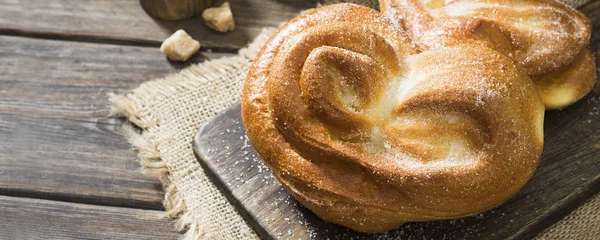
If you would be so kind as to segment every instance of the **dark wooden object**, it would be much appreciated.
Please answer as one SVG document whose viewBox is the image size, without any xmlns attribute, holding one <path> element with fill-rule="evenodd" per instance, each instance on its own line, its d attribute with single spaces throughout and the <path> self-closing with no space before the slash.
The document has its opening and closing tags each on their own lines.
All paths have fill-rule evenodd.
<svg viewBox="0 0 600 240">
<path fill-rule="evenodd" d="M 148 14 L 156 18 L 166 20 L 181 20 L 193 17 L 202 13 L 204 9 L 210 7 L 213 2 L 212 0 L 140 0 L 140 4 Z"/>
<path fill-rule="evenodd" d="M 169 221 L 160 217 L 162 212 L 158 211 L 79 204 L 35 199 L 0 196 L 0 239 L 120 239 L 124 240 L 135 239 L 176 239 L 180 236 Z"/>
<path fill-rule="evenodd" d="M 405 224 L 396 230 L 374 235 L 362 234 L 324 221 L 300 205 L 288 194 L 256 156 L 255 151 L 248 141 L 241 119 L 239 105 L 235 106 L 202 126 L 194 138 L 194 150 L 200 161 L 214 181 L 260 235 L 265 238 L 286 239 L 478 239 L 525 239 L 533 237 L 565 216 L 586 200 L 600 191 L 600 84 L 597 83 L 593 91 L 583 99 L 564 110 L 546 112 L 545 123 L 545 146 L 541 162 L 531 181 L 514 197 L 502 205 L 475 216 L 453 220 Z M 600 43 L 599 24 L 600 0 L 580 9 L 592 19 L 594 26 L 592 41 L 592 49 L 597 53 Z M 600 66 L 600 56 L 596 55 L 597 66 Z"/>
<path fill-rule="evenodd" d="M 141 7 L 139 0 L 30 0 L 24 1 L 0 0 L 0 34 L 11 34 L 77 40 L 158 46 L 176 30 L 183 29 L 202 44 L 203 48 L 215 48 L 232 52 L 247 45 L 265 27 L 277 27 L 282 22 L 293 18 L 300 10 L 315 7 L 317 0 L 232 0 L 230 5 L 235 19 L 236 30 L 225 34 L 215 32 L 207 27 L 201 17 L 180 21 L 164 21 L 151 18 Z"/>
<path fill-rule="evenodd" d="M 596 87 L 592 96 L 586 98 L 579 103 L 563 111 L 548 112 L 546 118 L 546 143 L 543 158 L 533 178 L 518 194 L 503 205 L 475 216 L 454 220 L 407 224 L 398 229 L 381 234 L 373 235 L 362 234 L 325 222 L 300 205 L 288 194 L 256 156 L 255 151 L 248 141 L 240 116 L 239 104 L 202 126 L 195 138 L 194 149 L 200 161 L 214 181 L 254 228 L 263 238 L 288 239 L 349 239 L 395 238 L 402 239 L 436 239 L 444 237 L 448 239 L 514 239 L 531 238 L 566 215 L 587 199 L 600 191 L 600 87 Z"/>
</svg>

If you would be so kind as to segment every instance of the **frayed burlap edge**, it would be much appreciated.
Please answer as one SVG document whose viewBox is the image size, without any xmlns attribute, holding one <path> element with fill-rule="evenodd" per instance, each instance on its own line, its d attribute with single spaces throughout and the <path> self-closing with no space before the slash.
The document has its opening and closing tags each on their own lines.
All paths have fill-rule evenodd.
<svg viewBox="0 0 600 240">
<path fill-rule="evenodd" d="M 121 95 L 109 94 L 109 100 L 112 104 L 110 111 L 110 116 L 117 117 L 124 117 L 130 122 L 123 124 L 123 132 L 133 147 L 137 150 L 140 163 L 145 174 L 159 178 L 165 190 L 165 196 L 163 204 L 166 210 L 165 216 L 176 220 L 177 229 L 184 232 L 181 239 L 201 239 L 204 235 L 202 227 L 186 210 L 186 204 L 176 185 L 171 178 L 168 164 L 162 160 L 156 140 L 158 129 L 160 125 L 151 110 L 154 105 L 170 95 L 186 89 L 193 89 L 204 82 L 201 80 L 215 77 L 224 72 L 237 71 L 253 59 L 262 46 L 276 30 L 275 28 L 265 28 L 259 36 L 246 48 L 240 50 L 238 56 L 226 57 L 193 65 L 175 74 L 170 75 L 164 78 L 144 83 L 127 95 Z M 173 78 L 178 79 L 173 82 Z"/>
</svg>

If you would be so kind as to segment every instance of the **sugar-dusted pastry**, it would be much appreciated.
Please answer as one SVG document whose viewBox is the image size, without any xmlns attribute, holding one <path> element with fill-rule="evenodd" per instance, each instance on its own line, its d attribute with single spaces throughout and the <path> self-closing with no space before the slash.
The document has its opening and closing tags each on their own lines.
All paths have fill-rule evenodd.
<svg viewBox="0 0 600 240">
<path fill-rule="evenodd" d="M 533 79 L 545 104 L 548 109 L 563 108 L 579 100 L 592 89 L 596 76 L 594 59 L 589 46 L 591 31 L 590 21 L 581 13 L 553 0 L 456 0 L 452 1 L 436 0 L 380 0 L 381 10 L 394 21 L 405 28 L 410 38 L 421 51 L 442 46 L 450 46 L 467 43 L 490 46 L 513 59 L 517 65 Z"/>
<path fill-rule="evenodd" d="M 310 11 L 288 22 L 269 40 L 258 54 L 246 80 L 242 97 L 242 114 L 247 133 L 259 156 L 288 191 L 302 204 L 324 219 L 362 232 L 375 232 L 393 229 L 407 222 L 457 218 L 479 213 L 502 203 L 515 194 L 529 180 L 536 168 L 542 151 L 544 106 L 530 78 L 518 69 L 511 59 L 489 47 L 470 44 L 437 47 L 418 53 L 402 30 L 384 15 L 372 9 L 351 4 L 337 4 Z"/>
</svg>

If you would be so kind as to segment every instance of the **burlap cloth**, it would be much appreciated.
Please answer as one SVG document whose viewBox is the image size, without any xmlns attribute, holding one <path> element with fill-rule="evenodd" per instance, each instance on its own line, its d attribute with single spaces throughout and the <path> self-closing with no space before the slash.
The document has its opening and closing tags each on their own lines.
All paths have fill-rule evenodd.
<svg viewBox="0 0 600 240">
<path fill-rule="evenodd" d="M 157 176 L 161 181 L 166 191 L 164 205 L 167 215 L 177 220 L 177 227 L 183 233 L 182 238 L 187 239 L 257 239 L 258 237 L 209 179 L 193 155 L 191 141 L 198 127 L 207 119 L 219 113 L 239 100 L 246 73 L 255 55 L 276 29 L 265 29 L 247 48 L 240 50 L 237 56 L 222 58 L 193 65 L 176 74 L 144 83 L 127 95 L 111 96 L 110 100 L 113 104 L 111 112 L 115 115 L 125 117 L 130 121 L 124 125 L 125 132 L 131 143 L 137 149 L 141 164 L 146 173 Z M 539 235 L 536 239 L 597 239 L 600 234 L 600 195 L 596 195 L 568 216 Z M 324 4 L 336 2 L 354 2 L 375 7 L 377 0 L 356 0 L 352 1 L 324 0 Z M 563 0 L 574 8 L 583 5 L 588 0 Z M 131 124 L 139 128 L 135 130 Z"/>
</svg>

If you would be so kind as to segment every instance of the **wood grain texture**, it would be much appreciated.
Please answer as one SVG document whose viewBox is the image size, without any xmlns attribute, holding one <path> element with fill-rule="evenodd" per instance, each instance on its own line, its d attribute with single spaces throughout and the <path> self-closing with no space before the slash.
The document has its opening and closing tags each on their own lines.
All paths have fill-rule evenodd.
<svg viewBox="0 0 600 240">
<path fill-rule="evenodd" d="M 545 123 L 545 146 L 541 162 L 535 174 L 528 184 L 514 197 L 502 205 L 475 216 L 453 220 L 405 224 L 399 229 L 380 234 L 371 235 L 358 233 L 336 225 L 325 222 L 299 204 L 288 194 L 256 156 L 256 153 L 248 141 L 241 119 L 239 104 L 202 126 L 195 137 L 194 150 L 201 163 L 223 192 L 261 236 L 270 239 L 349 239 L 520 239 L 531 238 L 565 216 L 586 200 L 600 191 L 600 102 L 600 84 L 597 83 L 592 92 L 575 104 L 563 110 L 546 112 Z M 580 9 L 592 19 L 594 28 L 592 38 L 592 49 L 596 56 L 596 64 L 600 66 L 598 51 L 600 44 L 600 1 L 596 1 Z"/>
<path fill-rule="evenodd" d="M 108 205 L 155 209 L 162 209 L 163 191 L 157 179 L 142 174 L 136 155 L 121 133 L 122 120 L 107 117 L 109 104 L 107 92 L 123 93 L 136 87 L 143 82 L 175 72 L 186 64 L 170 63 L 157 48 L 137 47 L 62 41 L 51 41 L 18 37 L 0 36 L 0 194 L 5 195 L 34 197 Z M 207 57 L 200 54 L 194 57 L 193 61 L 201 61 Z M 208 54 L 212 57 L 218 57 L 224 54 Z"/>
<path fill-rule="evenodd" d="M 291 0 L 287 1 L 273 0 L 234 0 L 230 1 L 236 25 L 235 31 L 223 34 L 214 32 L 206 26 L 201 17 L 180 21 L 166 21 L 151 18 L 141 7 L 139 0 L 30 0 L 25 1 L 17 0 L 0 0 L 0 33 L 20 34 L 47 37 L 99 41 L 124 42 L 157 46 L 165 39 L 178 29 L 184 29 L 206 48 L 237 49 L 241 48 L 258 35 L 263 27 L 275 26 L 294 17 L 301 10 L 316 6 L 316 0 Z"/>
<path fill-rule="evenodd" d="M 0 196 L 0 238 L 5 239 L 135 239 L 178 239 L 179 235 L 172 223 L 161 217 L 162 212 L 158 211 L 78 204 L 35 199 Z"/>
</svg>

